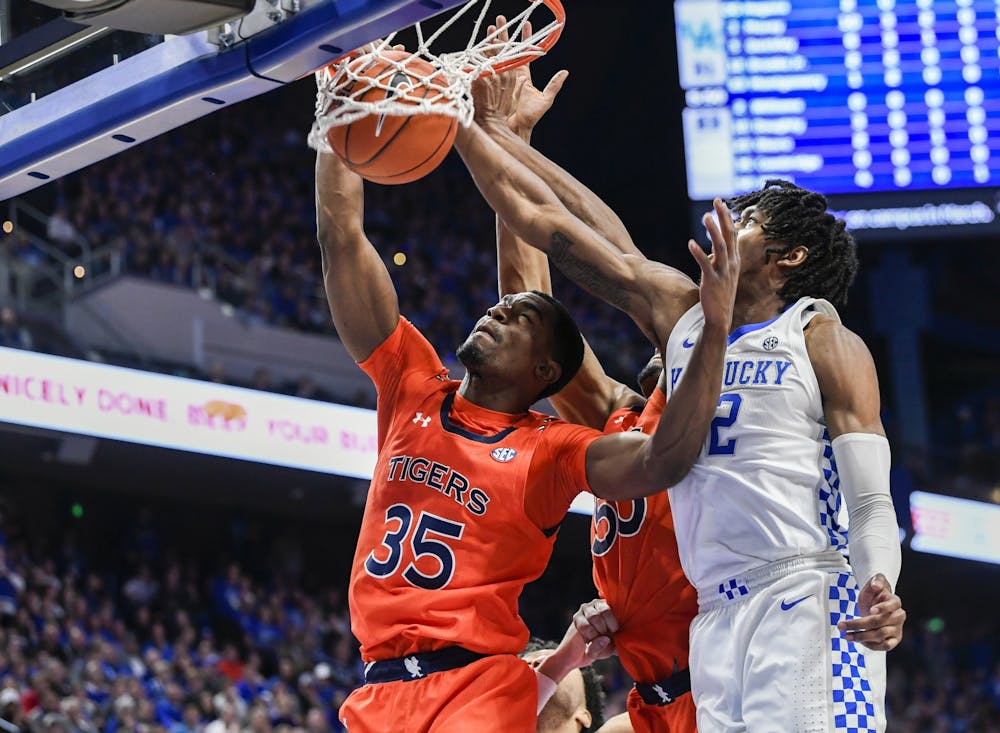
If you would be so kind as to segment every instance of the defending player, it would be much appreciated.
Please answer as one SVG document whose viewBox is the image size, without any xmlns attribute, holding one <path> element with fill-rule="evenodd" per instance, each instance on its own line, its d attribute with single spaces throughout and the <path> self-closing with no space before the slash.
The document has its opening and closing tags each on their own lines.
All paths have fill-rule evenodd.
<svg viewBox="0 0 1000 733">
<path fill-rule="evenodd" d="M 595 586 L 613 613 L 615 640 L 621 663 L 637 683 L 629 695 L 626 720 L 611 723 L 620 730 L 629 726 L 638 733 L 693 733 L 696 728 L 688 665 L 688 628 L 697 611 L 697 596 L 681 569 L 668 496 L 664 493 L 618 502 L 599 499 L 596 504 L 591 534 Z M 609 432 L 653 431 L 666 403 L 664 389 L 656 387 L 663 367 L 657 352 L 639 375 L 643 396 L 608 376 L 588 345 L 578 376 L 550 400 L 562 418 Z M 532 85 L 529 64 L 487 81 L 499 91 L 491 97 L 502 105 L 496 112 L 505 117 L 512 130 L 528 143 L 535 125 L 550 107 L 566 76 L 558 73 L 541 92 Z M 500 295 L 527 290 L 551 291 L 549 266 L 544 254 L 520 241 L 498 220 L 498 264 Z M 580 612 L 594 619 L 601 604 L 590 603 L 582 606 Z"/>
<path fill-rule="evenodd" d="M 333 156 L 319 154 L 316 169 L 318 237 L 330 307 L 341 341 L 378 387 L 379 452 L 353 564 L 350 591 L 352 625 L 366 663 L 366 685 L 353 693 L 341 708 L 341 718 L 352 732 L 396 730 L 409 731 L 534 730 L 538 684 L 533 672 L 515 656 L 529 636 L 516 610 L 522 586 L 540 575 L 551 552 L 553 537 L 574 496 L 583 489 L 614 500 L 654 493 L 682 477 L 696 457 L 717 400 L 727 324 L 731 317 L 739 259 L 732 241 L 718 238 L 711 260 L 700 248 L 691 250 L 703 272 L 701 295 L 708 318 L 707 335 L 696 351 L 701 366 L 685 380 L 667 411 L 673 416 L 650 436 L 634 433 L 608 435 L 528 411 L 537 398 L 555 393 L 574 376 L 582 357 L 582 338 L 565 309 L 548 295 L 530 292 L 509 296 L 489 310 L 457 352 L 468 372 L 461 383 L 450 379 L 431 345 L 399 314 L 397 297 L 385 266 L 363 232 L 363 183 Z M 538 224 L 611 255 L 613 247 L 552 199 Z M 643 273 L 627 282 L 608 271 L 619 283 L 622 297 L 645 302 L 651 319 L 660 306 Z M 614 269 L 618 259 L 607 255 L 602 261 Z"/>
<path fill-rule="evenodd" d="M 841 324 L 830 301 L 842 303 L 857 268 L 853 239 L 827 210 L 825 198 L 782 181 L 734 201 L 738 223 L 718 198 L 714 205 L 719 221 L 705 220 L 712 238 L 735 242 L 743 257 L 737 303 L 729 330 L 725 380 L 708 440 L 692 473 L 670 492 L 681 557 L 687 576 L 698 591 L 700 612 L 691 630 L 691 674 L 700 731 L 783 730 L 884 730 L 884 652 L 899 643 L 905 614 L 893 589 L 901 561 L 888 483 L 889 449 L 879 417 L 878 384 L 866 345 Z M 575 282 L 630 314 L 655 343 L 670 334 L 664 358 L 669 406 L 680 376 L 690 376 L 689 354 L 704 337 L 694 284 L 680 272 L 644 259 L 621 226 L 603 227 L 593 217 L 608 208 L 570 183 L 571 177 L 513 134 L 489 97 L 490 85 L 478 84 L 477 124 L 460 132 L 456 144 L 484 196 L 514 233 L 543 251 Z M 552 195 L 620 247 L 617 269 L 604 261 L 606 250 L 585 250 L 539 217 Z M 617 286 L 634 278 L 638 269 L 657 281 L 660 309 L 653 319 Z M 835 515 L 842 499 L 853 524 L 849 542 Z M 853 561 L 848 567 L 841 552 L 846 547 Z"/>
</svg>

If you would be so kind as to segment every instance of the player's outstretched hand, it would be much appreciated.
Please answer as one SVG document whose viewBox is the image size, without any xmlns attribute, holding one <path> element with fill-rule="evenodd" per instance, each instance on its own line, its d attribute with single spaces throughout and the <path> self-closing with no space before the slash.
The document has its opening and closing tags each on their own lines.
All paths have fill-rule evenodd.
<svg viewBox="0 0 1000 733">
<path fill-rule="evenodd" d="M 740 272 L 740 256 L 737 244 L 735 225 L 730 210 L 719 197 L 713 202 L 716 219 L 710 214 L 705 214 L 703 221 L 712 243 L 711 255 L 707 254 L 695 240 L 689 240 L 689 250 L 701 269 L 700 297 L 706 325 L 713 324 L 728 330 L 731 324 L 736 291 Z"/>
<path fill-rule="evenodd" d="M 503 73 L 487 75 L 473 83 L 473 99 L 476 118 L 480 123 L 504 119 L 509 128 L 522 137 L 528 137 L 536 124 L 550 108 L 568 76 L 568 71 L 561 71 L 554 75 L 543 90 L 536 89 L 531 79 L 530 64 L 525 64 Z M 498 44 L 505 44 L 510 40 L 507 19 L 502 15 L 497 17 L 495 23 L 488 28 L 488 35 L 496 33 Z M 526 40 L 532 35 L 532 26 L 527 20 L 521 27 L 522 38 Z"/>
<path fill-rule="evenodd" d="M 888 651 L 896 647 L 902 639 L 902 628 L 907 616 L 899 597 L 891 591 L 888 581 L 883 574 L 877 574 L 872 577 L 861 591 L 857 602 L 859 617 L 848 621 L 841 621 L 837 626 L 847 639 L 862 644 L 871 650 Z"/>
<path fill-rule="evenodd" d="M 528 63 L 506 72 L 514 78 L 513 99 L 513 108 L 507 117 L 508 126 L 519 135 L 527 137 L 554 102 L 569 74 L 568 70 L 561 70 L 554 75 L 541 91 L 532 82 L 531 65 Z M 529 20 L 522 24 L 522 39 L 526 41 L 532 35 L 532 26 Z M 502 30 L 498 39 L 505 43 L 508 39 L 507 29 L 500 24 Z"/>
</svg>

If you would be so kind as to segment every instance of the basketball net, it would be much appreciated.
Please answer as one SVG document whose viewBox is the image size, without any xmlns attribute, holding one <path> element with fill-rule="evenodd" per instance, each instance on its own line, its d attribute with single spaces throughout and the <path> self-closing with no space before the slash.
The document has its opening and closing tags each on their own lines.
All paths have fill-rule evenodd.
<svg viewBox="0 0 1000 733">
<path fill-rule="evenodd" d="M 534 0 L 520 13 L 492 32 L 487 32 L 496 19 L 488 17 L 492 0 L 470 0 L 428 36 L 419 22 L 415 26 L 418 48 L 391 55 L 395 33 L 382 40 L 364 47 L 315 73 L 318 88 L 315 120 L 308 139 L 311 148 L 331 153 L 326 133 L 333 127 L 349 124 L 365 116 L 440 114 L 455 117 L 464 126 L 471 124 L 474 112 L 471 91 L 473 81 L 483 75 L 501 73 L 525 64 L 547 52 L 559 37 L 565 20 L 565 14 L 560 0 Z M 443 52 L 434 50 L 434 45 L 443 33 L 461 21 L 474 19 L 467 47 L 461 51 Z M 531 17 L 539 7 L 548 9 L 554 19 L 522 39 L 522 31 L 526 22 L 538 23 Z M 383 70 L 374 75 L 368 73 L 376 64 Z M 398 83 L 400 73 L 407 83 Z M 383 93 L 370 93 L 375 88 Z"/>
</svg>

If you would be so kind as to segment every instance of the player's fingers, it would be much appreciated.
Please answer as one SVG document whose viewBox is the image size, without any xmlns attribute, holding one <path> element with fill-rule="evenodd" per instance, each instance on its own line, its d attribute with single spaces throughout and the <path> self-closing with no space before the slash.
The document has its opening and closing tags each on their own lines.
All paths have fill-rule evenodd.
<svg viewBox="0 0 1000 733">
<path fill-rule="evenodd" d="M 616 617 L 609 607 L 600 612 L 599 616 L 611 635 L 612 634 L 617 633 L 620 628 Z"/>
<path fill-rule="evenodd" d="M 522 41 L 526 42 L 531 36 L 533 32 L 533 28 L 530 20 L 526 20 L 522 25 Z"/>
<path fill-rule="evenodd" d="M 594 626 L 586 613 L 586 609 L 588 608 L 588 604 L 583 604 L 573 617 L 573 625 L 584 641 L 588 642 L 592 641 L 602 635 Z"/>
<path fill-rule="evenodd" d="M 609 625 L 607 615 L 603 610 L 590 606 L 584 612 L 591 627 L 601 635 L 610 635 L 612 631 Z"/>
<path fill-rule="evenodd" d="M 561 70 L 552 77 L 544 89 L 543 94 L 551 103 L 559 93 L 569 75 L 569 70 Z"/>
<path fill-rule="evenodd" d="M 838 625 L 839 630 L 846 633 L 855 633 L 866 630 L 890 629 L 901 629 L 906 617 L 906 612 L 900 607 L 893 610 L 846 621 L 842 621 Z"/>
<path fill-rule="evenodd" d="M 730 210 L 724 201 L 720 198 L 716 197 L 713 202 L 713 206 L 716 213 L 718 223 L 723 240 L 723 246 L 719 248 L 718 254 L 724 254 L 726 266 L 734 255 L 736 239 L 735 224 Z"/>
<path fill-rule="evenodd" d="M 711 213 L 707 213 L 701 218 L 712 243 L 712 253 L 714 254 L 716 250 L 724 245 L 724 241 L 722 235 L 719 224 Z"/>
<path fill-rule="evenodd" d="M 608 657 L 614 652 L 614 642 L 608 637 L 602 636 L 589 643 L 586 647 L 585 654 L 585 659 L 588 664 Z"/>
<path fill-rule="evenodd" d="M 509 30 L 505 16 L 499 15 L 496 19 L 496 26 L 500 31 L 498 35 L 498 40 L 503 43 L 507 43 L 509 40 Z"/>
<path fill-rule="evenodd" d="M 699 243 L 692 239 L 688 244 L 689 251 L 696 261 L 701 271 L 703 278 L 707 275 L 711 273 L 711 259 Z"/>
<path fill-rule="evenodd" d="M 887 650 L 898 644 L 901 639 L 901 630 L 897 627 L 884 627 L 886 628 L 876 629 L 860 632 L 853 632 L 845 634 L 845 638 L 849 641 L 861 644 L 869 648 L 877 650 Z"/>
</svg>

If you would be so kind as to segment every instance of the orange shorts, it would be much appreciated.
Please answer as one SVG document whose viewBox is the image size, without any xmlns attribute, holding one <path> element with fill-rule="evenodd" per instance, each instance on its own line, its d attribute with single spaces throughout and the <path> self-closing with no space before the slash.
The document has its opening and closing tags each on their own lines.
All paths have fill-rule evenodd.
<svg viewBox="0 0 1000 733">
<path fill-rule="evenodd" d="M 503 731 L 507 733 L 534 733 L 537 719 L 537 679 L 535 673 L 525 662 L 513 655 L 492 655 L 455 669 L 435 673 L 414 681 L 397 681 L 365 685 L 352 692 L 340 709 L 340 719 L 350 733 L 468 733 L 472 731 Z"/>
<path fill-rule="evenodd" d="M 673 703 L 663 706 L 651 705 L 644 702 L 638 692 L 633 688 L 629 693 L 627 701 L 627 709 L 630 721 L 635 733 L 696 733 L 696 710 L 691 693 L 687 693 L 677 698 Z"/>
</svg>

